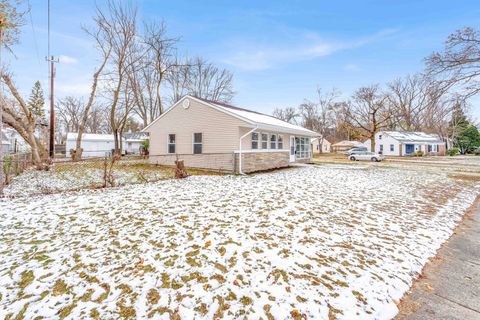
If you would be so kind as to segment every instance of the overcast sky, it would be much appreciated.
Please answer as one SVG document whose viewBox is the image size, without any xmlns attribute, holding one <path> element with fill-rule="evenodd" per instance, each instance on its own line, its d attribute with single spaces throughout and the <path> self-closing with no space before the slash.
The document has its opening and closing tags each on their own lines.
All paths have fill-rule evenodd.
<svg viewBox="0 0 480 320">
<path fill-rule="evenodd" d="M 441 1 L 437 0 L 359 1 L 226 1 L 138 0 L 140 19 L 165 19 L 170 35 L 181 37 L 180 50 L 190 56 L 200 55 L 234 72 L 236 94 L 233 104 L 268 113 L 275 107 L 296 106 L 305 98 L 314 99 L 317 86 L 327 89 L 335 87 L 347 96 L 360 86 L 377 83 L 383 84 L 395 78 L 423 70 L 423 58 L 435 50 L 441 50 L 446 37 L 455 30 L 468 25 L 480 29 L 480 5 L 478 0 Z M 88 93 L 92 71 L 96 65 L 95 52 L 90 39 L 82 30 L 81 25 L 89 26 L 96 4 L 103 6 L 102 0 L 52 0 L 52 54 L 61 58 L 57 68 L 56 88 L 59 97 L 71 94 L 84 96 Z M 47 0 L 30 0 L 31 12 L 24 27 L 21 42 L 15 49 L 16 58 L 8 57 L 17 82 L 23 92 L 28 92 L 36 80 L 41 80 L 46 88 L 48 74 L 45 59 L 47 48 Z M 474 116 L 480 120 L 480 107 L 478 103 L 473 108 Z"/>
</svg>

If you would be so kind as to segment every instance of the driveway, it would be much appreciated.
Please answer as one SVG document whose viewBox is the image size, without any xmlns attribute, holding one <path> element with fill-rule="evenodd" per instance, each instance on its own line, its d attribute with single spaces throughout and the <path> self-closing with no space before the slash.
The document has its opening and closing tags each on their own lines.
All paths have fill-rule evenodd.
<svg viewBox="0 0 480 320">
<path fill-rule="evenodd" d="M 442 246 L 434 260 L 427 264 L 421 277 L 414 285 L 410 293 L 402 301 L 397 319 L 480 319 L 480 202 L 478 198 L 476 203 L 465 217 L 464 221 L 455 231 L 454 235 Z"/>
</svg>

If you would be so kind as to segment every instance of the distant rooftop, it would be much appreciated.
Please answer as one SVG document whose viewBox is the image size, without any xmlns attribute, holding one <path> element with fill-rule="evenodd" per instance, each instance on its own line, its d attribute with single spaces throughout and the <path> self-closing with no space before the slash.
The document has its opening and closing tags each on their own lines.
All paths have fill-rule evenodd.
<svg viewBox="0 0 480 320">
<path fill-rule="evenodd" d="M 406 131 L 385 131 L 385 135 L 386 134 L 399 141 L 404 142 L 424 142 L 437 143 L 441 143 L 443 142 L 439 136 L 435 134 L 430 134 L 422 132 Z"/>
</svg>

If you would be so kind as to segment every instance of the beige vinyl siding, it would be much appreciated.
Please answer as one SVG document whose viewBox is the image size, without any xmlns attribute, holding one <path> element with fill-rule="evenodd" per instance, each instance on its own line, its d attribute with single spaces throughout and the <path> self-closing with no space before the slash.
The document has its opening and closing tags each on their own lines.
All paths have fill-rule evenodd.
<svg viewBox="0 0 480 320">
<path fill-rule="evenodd" d="M 246 122 L 204 105 L 190 98 L 190 106 L 186 109 L 180 104 L 175 107 L 148 128 L 150 135 L 150 155 L 153 156 L 168 154 L 167 143 L 169 134 L 176 134 L 176 154 L 193 154 L 193 133 L 203 133 L 203 144 L 202 153 L 206 154 L 227 153 L 232 154 L 234 150 L 238 149 L 239 139 L 239 126 L 248 124 Z"/>
</svg>

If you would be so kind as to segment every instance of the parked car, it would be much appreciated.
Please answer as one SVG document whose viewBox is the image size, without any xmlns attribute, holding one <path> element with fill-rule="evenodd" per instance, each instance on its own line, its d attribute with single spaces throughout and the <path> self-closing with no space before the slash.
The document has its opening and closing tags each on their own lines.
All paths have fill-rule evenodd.
<svg viewBox="0 0 480 320">
<path fill-rule="evenodd" d="M 480 155 L 480 147 L 479 147 L 475 149 L 474 154 L 476 155 Z"/>
<path fill-rule="evenodd" d="M 360 151 L 349 155 L 349 157 L 348 158 L 353 161 L 363 160 L 375 162 L 383 161 L 385 158 L 383 155 L 372 152 L 364 151 Z"/>
<path fill-rule="evenodd" d="M 366 147 L 356 147 L 349 149 L 346 153 L 347 155 L 351 155 L 355 153 L 361 152 L 365 152 L 368 151 Z"/>
</svg>

